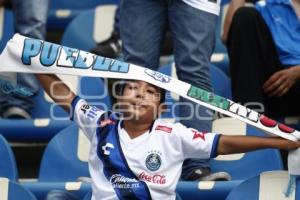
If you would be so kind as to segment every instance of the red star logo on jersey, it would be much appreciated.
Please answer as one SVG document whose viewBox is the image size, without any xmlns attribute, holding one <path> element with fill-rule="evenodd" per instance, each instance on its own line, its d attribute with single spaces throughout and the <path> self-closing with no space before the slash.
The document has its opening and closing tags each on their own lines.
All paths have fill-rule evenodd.
<svg viewBox="0 0 300 200">
<path fill-rule="evenodd" d="M 199 138 L 200 138 L 205 141 L 205 136 L 206 132 L 200 132 L 196 130 L 192 130 L 193 134 L 194 132 L 193 140 Z"/>
</svg>

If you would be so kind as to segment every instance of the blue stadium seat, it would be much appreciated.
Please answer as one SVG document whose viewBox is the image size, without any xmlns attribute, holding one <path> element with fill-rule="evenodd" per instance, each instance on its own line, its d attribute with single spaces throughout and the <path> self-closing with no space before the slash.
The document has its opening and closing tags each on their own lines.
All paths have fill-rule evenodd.
<svg viewBox="0 0 300 200">
<path fill-rule="evenodd" d="M 91 104 L 101 108 L 101 109 L 106 110 L 110 110 L 111 108 L 111 104 L 107 88 L 107 85 L 106 80 L 100 79 L 102 78 L 92 77 L 81 77 L 80 80 L 80 85 L 78 89 L 78 96 L 79 96 L 84 99 Z"/>
<path fill-rule="evenodd" d="M 4 177 L 14 181 L 17 181 L 18 179 L 18 175 L 16 163 L 14 155 L 12 150 L 10 146 L 6 140 L 1 134 L 0 136 L 0 159 L 1 157 L 0 166 L 0 177 Z"/>
<path fill-rule="evenodd" d="M 69 120 L 68 121 L 62 120 L 52 120 L 48 118 L 43 118 L 45 119 L 22 120 L 17 120 L 1 119 L 0 122 L 0 131 L 5 138 L 10 141 L 21 142 L 47 142 L 56 135 L 59 131 L 72 124 L 73 122 Z"/>
<path fill-rule="evenodd" d="M 55 121 L 51 121 L 43 119 L 44 120 L 0 120 L 0 132 L 2 132 L 4 137 L 12 141 L 23 141 L 21 140 L 30 141 L 48 141 L 56 133 L 63 128 L 70 124 L 70 122 Z M 1 18 L 0 25 L 0 30 L 2 31 L 0 35 L 0 51 L 2 51 L 6 44 L 9 39 L 13 36 L 14 32 L 14 23 L 12 11 L 4 8 L 0 6 L 0 15 L 4 17 Z M 51 104 L 44 99 L 44 93 L 42 89 L 35 98 L 35 107 L 32 111 L 34 119 L 41 118 L 49 118 L 51 109 Z M 63 110 L 56 106 L 53 110 L 56 116 L 66 116 Z"/>
<path fill-rule="evenodd" d="M 80 177 L 89 177 L 88 164 L 88 156 L 90 143 L 84 134 L 80 130 L 77 125 L 74 124 L 64 129 L 57 134 L 48 144 L 43 155 L 39 173 L 39 181 L 53 182 L 57 182 L 76 181 Z"/>
<path fill-rule="evenodd" d="M 32 111 L 32 119 L 28 120 L 14 120 L 4 119 L 0 120 L 0 132 L 2 132 L 4 137 L 11 141 L 25 141 L 29 142 L 35 141 L 46 142 L 50 140 L 55 134 L 72 123 L 69 119 L 68 115 L 62 108 L 55 104 L 51 102 L 46 98 L 44 90 L 40 89 L 38 93 L 34 98 L 34 107 Z"/>
<path fill-rule="evenodd" d="M 49 7 L 48 22 L 48 27 L 55 29 L 64 29 L 67 24 L 71 21 L 78 15 L 83 12 L 89 9 L 92 9 L 99 5 L 114 4 L 118 5 L 120 0 L 87 0 L 83 1 L 63 0 L 51 0 L 50 3 Z"/>
<path fill-rule="evenodd" d="M 296 182 L 296 186 L 295 193 L 292 197 L 288 198 L 285 197 L 284 193 L 287 187 L 288 179 L 288 171 L 273 171 L 271 172 L 265 172 L 260 175 L 258 175 L 245 181 L 233 189 L 227 197 L 226 200 L 242 200 L 240 199 L 247 200 L 282 200 L 286 199 L 293 200 L 300 200 L 300 179 Z"/>
<path fill-rule="evenodd" d="M 266 171 L 279 170 L 283 170 L 283 166 L 281 156 L 279 151 L 275 149 L 264 149 L 250 152 L 242 154 L 236 154 L 223 156 L 219 156 L 216 158 L 211 160 L 211 168 L 213 172 L 224 171 L 228 172 L 231 176 L 233 180 L 245 180 Z M 212 131 L 217 133 L 233 135 L 263 136 L 267 136 L 264 132 L 259 130 L 236 119 L 230 118 L 222 118 L 214 121 Z"/>
<path fill-rule="evenodd" d="M 221 70 L 215 66 L 211 64 L 211 77 L 213 90 L 215 94 L 219 95 L 228 99 L 231 99 L 232 96 L 231 91 L 231 84 L 230 80 L 226 74 Z M 171 65 L 166 65 L 159 68 L 159 71 L 164 74 L 177 78 L 176 71 L 174 64 L 169 64 Z M 167 92 L 166 97 L 166 102 L 167 106 L 176 105 L 175 103 L 178 102 L 179 98 L 178 96 L 169 92 Z M 172 113 L 173 112 L 165 112 L 162 117 L 165 118 L 172 118 L 174 117 Z M 176 106 L 174 112 L 177 117 L 178 115 L 178 106 Z"/>
<path fill-rule="evenodd" d="M 2 52 L 2 51 L 6 45 L 7 41 L 12 38 L 12 37 L 14 34 L 14 23 L 12 11 L 8 9 L 3 8 L 5 7 L 0 7 L 0 15 L 4 17 L 0 19 L 0 31 L 1 29 L 0 38 L 0 52 Z"/>
<path fill-rule="evenodd" d="M 0 199 L 3 200 L 36 200 L 35 196 L 28 190 L 21 185 L 17 183 L 6 178 L 0 178 Z"/>
<path fill-rule="evenodd" d="M 40 120 L 35 120 L 38 118 L 49 118 L 51 109 L 52 103 L 47 102 L 44 97 L 44 91 L 40 89 L 40 91 L 34 98 L 35 106 L 32 111 L 32 116 L 34 120 L 0 120 L 0 132 L 2 132 L 3 136 L 11 141 L 48 141 L 56 133 L 63 128 L 70 124 L 70 122 L 62 121 L 50 121 L 46 119 Z M 6 44 L 9 39 L 13 36 L 14 32 L 14 23 L 13 14 L 11 10 L 5 9 L 2 7 L 0 7 L 0 15 L 4 17 L 1 18 L 0 25 L 1 34 L 0 43 L 0 51 L 2 51 Z M 66 116 L 66 113 L 62 109 L 57 106 L 53 107 L 54 116 Z"/>
<path fill-rule="evenodd" d="M 65 190 L 70 192 L 74 194 L 81 199 L 83 199 L 86 194 L 90 191 L 91 191 L 91 185 L 90 183 L 80 182 L 45 182 L 35 181 L 36 182 L 27 181 L 25 182 L 22 182 L 21 185 L 23 186 L 34 194 L 36 198 L 40 200 L 44 200 L 46 197 L 49 191 L 54 190 Z"/>
<path fill-rule="evenodd" d="M 83 199 L 84 200 L 90 200 L 92 196 L 92 192 L 88 192 L 90 193 L 87 193 Z M 182 199 L 179 194 L 176 194 L 176 199 L 174 200 L 182 200 Z"/>
<path fill-rule="evenodd" d="M 11 141 L 23 141 L 30 142 L 34 141 L 47 142 L 56 135 L 59 131 L 72 124 L 73 122 L 69 120 L 69 115 L 58 105 L 52 102 L 52 101 L 45 93 L 42 88 L 34 98 L 34 107 L 32 111 L 32 120 L 7 120 L 5 119 L 0 121 L 0 132 L 2 132 L 4 137 Z M 67 84 L 67 82 L 79 96 L 86 99 L 90 103 L 105 109 L 110 109 L 111 105 L 109 97 L 107 94 L 107 90 L 103 82 L 100 78 L 88 77 L 83 77 L 61 76 Z"/>
<path fill-rule="evenodd" d="M 45 92 L 41 87 L 37 95 L 35 96 L 34 97 L 34 106 L 32 112 L 32 118 L 63 118 L 68 119 L 68 114 L 58 105 L 54 104 L 50 98 L 46 96 L 46 94 Z"/>
<path fill-rule="evenodd" d="M 201 182 L 195 181 L 190 181 L 188 182 L 184 181 L 180 181 L 178 182 L 176 190 L 183 200 L 194 200 L 198 199 L 215 200 L 224 200 L 233 188 L 234 188 L 239 185 L 242 181 L 199 181 Z"/>
<path fill-rule="evenodd" d="M 211 181 L 189 182 L 179 182 L 176 189 L 183 199 L 198 199 L 221 200 L 225 199 L 232 189 L 233 189 L 247 179 L 258 175 L 263 172 L 274 170 L 283 170 L 283 167 L 280 154 L 278 150 L 270 149 L 266 149 L 247 153 L 222 156 L 218 156 L 216 159 L 212 159 L 210 165 L 213 172 L 226 171 L 231 175 L 232 179 L 231 181 Z M 213 132 L 236 135 L 234 134 L 242 134 L 260 136 L 265 136 L 262 132 L 255 129 L 237 120 L 230 118 L 224 118 L 213 121 Z M 253 195 L 245 192 L 238 198 L 227 200 L 242 200 L 240 199 L 248 200 L 241 197 L 245 196 L 249 196 Z M 256 200 L 253 198 L 249 198 L 249 200 Z"/>
<path fill-rule="evenodd" d="M 118 5 L 110 5 L 103 5 L 99 6 L 94 9 L 87 10 L 81 13 L 76 17 L 72 21 L 67 27 L 64 32 L 61 42 L 62 45 L 87 51 L 91 50 L 96 44 L 110 37 L 113 28 L 115 11 Z"/>
</svg>

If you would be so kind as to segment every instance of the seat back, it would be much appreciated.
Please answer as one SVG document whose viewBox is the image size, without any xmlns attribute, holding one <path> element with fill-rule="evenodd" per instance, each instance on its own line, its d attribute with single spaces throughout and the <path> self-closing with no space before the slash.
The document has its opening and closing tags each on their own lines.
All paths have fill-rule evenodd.
<svg viewBox="0 0 300 200">
<path fill-rule="evenodd" d="M 224 200 L 233 188 L 234 188 L 242 182 L 243 181 L 179 181 L 176 188 L 176 192 L 178 192 L 182 198 L 183 199 L 192 200 L 197 199 L 212 200 Z"/>
<path fill-rule="evenodd" d="M 79 96 L 84 99 L 92 105 L 99 107 L 103 110 L 110 110 L 111 108 L 111 103 L 107 87 L 107 79 L 103 79 L 96 77 L 81 77 L 80 80 L 80 85 L 78 89 L 78 96 Z"/>
<path fill-rule="evenodd" d="M 87 10 L 92 9 L 99 5 L 114 4 L 119 4 L 119 0 L 87 0 L 83 1 L 61 0 L 51 0 L 50 3 L 49 7 L 48 20 L 47 25 L 48 23 L 48 27 L 55 29 L 62 29 L 77 16 L 83 12 Z"/>
<path fill-rule="evenodd" d="M 112 4 L 110 5 L 103 5 L 99 6 L 94 9 L 90 9 L 85 11 L 81 13 L 76 17 L 72 21 L 67 27 L 64 32 L 61 42 L 62 45 L 83 50 L 88 51 L 92 49 L 98 43 L 107 39 L 113 31 L 114 17 L 117 6 Z"/>
<path fill-rule="evenodd" d="M 76 124 L 74 124 L 64 129 L 57 134 L 48 144 L 43 155 L 39 173 L 39 181 L 76 181 L 80 177 L 90 177 L 88 167 L 88 157 L 90 145 L 89 141 Z"/>
<path fill-rule="evenodd" d="M 289 179 L 288 171 L 272 171 L 270 172 L 265 172 L 261 174 L 251 178 L 245 181 L 233 189 L 229 194 L 225 200 L 241 200 L 239 199 L 248 200 L 296 200 L 300 199 L 300 178 L 296 182 L 296 187 L 292 194 L 288 197 L 285 196 L 285 191 L 286 191 Z"/>
<path fill-rule="evenodd" d="M 265 171 L 282 170 L 283 166 L 281 156 L 279 151 L 275 149 L 264 149 L 246 153 L 229 155 L 223 156 L 219 156 L 215 159 L 211 159 L 210 164 L 213 172 L 224 171 L 228 172 L 231 176 L 233 180 L 245 180 L 252 177 L 256 176 Z M 236 135 L 259 136 L 266 136 L 265 133 L 245 123 L 233 118 L 222 118 L 214 121 L 213 123 L 212 132 L 220 133 L 227 135 Z"/>
<path fill-rule="evenodd" d="M 0 178 L 0 199 L 3 200 L 36 200 L 35 196 L 28 190 L 19 184 L 6 178 Z"/>
<path fill-rule="evenodd" d="M 9 39 L 11 39 L 14 34 L 14 23 L 12 11 L 8 9 L 3 8 L 5 7 L 0 7 L 0 53 L 5 48 L 6 44 L 7 43 Z"/>
<path fill-rule="evenodd" d="M 80 77 L 68 75 L 59 75 L 60 78 L 80 97 L 85 99 L 92 104 L 97 105 L 101 107 L 110 108 L 111 105 L 106 86 L 106 83 L 102 79 L 95 77 Z M 32 111 L 32 119 L 41 118 L 50 118 L 54 120 L 58 120 L 62 121 L 64 120 L 68 120 L 70 116 L 57 104 L 53 102 L 53 100 L 47 95 L 42 88 L 34 98 L 35 105 Z"/>
<path fill-rule="evenodd" d="M 69 118 L 68 114 L 48 96 L 42 88 L 41 87 L 38 93 L 34 98 L 34 107 L 32 111 L 32 118 L 50 118 L 56 120 L 68 120 Z M 67 75 L 59 75 L 60 79 L 62 79 L 64 83 L 68 85 L 70 87 L 72 91 L 76 92 L 78 90 L 79 86 L 79 77 L 75 76 Z M 61 83 L 57 82 L 53 83 L 53 89 L 51 92 L 55 95 L 55 88 L 57 84 L 57 86 Z"/>
<path fill-rule="evenodd" d="M 10 146 L 6 140 L 1 134 L 0 136 L 0 159 L 1 157 L 0 166 L 0 177 L 4 177 L 14 181 L 16 181 L 18 180 L 18 176 L 17 167 L 14 155 L 12 150 Z"/>
</svg>

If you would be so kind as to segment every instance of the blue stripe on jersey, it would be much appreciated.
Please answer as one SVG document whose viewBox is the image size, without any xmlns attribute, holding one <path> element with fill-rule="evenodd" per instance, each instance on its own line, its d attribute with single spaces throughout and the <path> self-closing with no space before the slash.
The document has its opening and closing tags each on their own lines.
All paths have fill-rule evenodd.
<svg viewBox="0 0 300 200">
<path fill-rule="evenodd" d="M 221 135 L 217 134 L 218 135 L 215 135 L 213 142 L 212 148 L 210 156 L 210 158 L 214 158 L 218 156 L 217 152 L 219 140 Z"/>
<path fill-rule="evenodd" d="M 137 176 L 133 173 L 129 167 L 125 157 L 123 154 L 119 139 L 118 132 L 118 121 L 114 118 L 117 118 L 111 112 L 107 112 L 102 115 L 98 124 L 104 120 L 111 120 L 115 122 L 115 124 L 109 124 L 104 127 L 97 128 L 97 137 L 98 141 L 97 148 L 97 154 L 99 158 L 103 163 L 104 167 L 104 173 L 107 179 L 112 185 L 119 199 L 130 200 L 139 200 L 137 199 L 146 200 L 150 200 L 151 198 L 150 192 L 145 182 L 139 181 Z"/>
</svg>

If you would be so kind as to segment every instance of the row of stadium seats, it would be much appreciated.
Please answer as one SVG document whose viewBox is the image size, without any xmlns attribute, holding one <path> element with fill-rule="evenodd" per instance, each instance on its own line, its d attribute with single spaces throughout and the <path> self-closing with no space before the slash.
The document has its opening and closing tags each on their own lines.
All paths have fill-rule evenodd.
<svg viewBox="0 0 300 200">
<path fill-rule="evenodd" d="M 85 136 L 79 129 L 76 124 L 72 124 L 58 133 L 56 135 L 49 143 L 44 153 L 40 168 L 39 177 L 39 181 L 72 181 L 77 180 L 78 177 L 89 177 L 88 173 L 87 162 L 90 144 Z M 267 149 L 241 154 L 222 156 L 216 158 L 211 161 L 212 172 L 225 171 L 231 174 L 233 180 L 244 180 L 265 171 L 276 170 L 282 170 L 283 168 L 281 157 L 279 152 L 276 150 Z M 223 119 L 218 119 L 213 122 L 213 132 L 235 135 L 265 136 L 263 132 L 232 118 L 221 118 Z M 1 137 L 1 157 L 4 162 L 0 162 L 0 176 L 6 175 L 4 176 L 16 181 L 18 178 L 16 167 L 12 152 L 2 136 Z"/>
<path fill-rule="evenodd" d="M 290 197 L 286 197 L 283 191 L 287 184 L 288 180 L 288 175 L 286 171 L 275 171 L 271 172 L 266 172 L 245 181 L 240 184 L 238 183 L 231 188 L 224 186 L 224 182 L 215 183 L 214 188 L 223 188 L 212 192 L 210 188 L 212 184 L 202 184 L 200 181 L 198 185 L 193 182 L 179 182 L 177 188 L 177 192 L 184 197 L 181 198 L 185 200 L 205 199 L 203 198 L 221 200 L 221 199 L 232 200 L 281 200 L 285 199 L 296 200 L 300 199 L 300 180 L 297 181 L 295 190 Z M 31 192 L 32 188 L 36 188 L 36 186 L 29 184 L 22 185 L 14 181 L 8 180 L 10 179 L 0 177 L 0 200 L 34 200 L 41 199 Z M 81 198 L 84 200 L 90 199 L 89 192 L 91 188 L 89 184 L 80 184 L 78 190 L 88 192 Z M 65 189 L 65 185 L 62 183 L 54 186 L 50 189 Z M 211 193 L 209 198 L 206 197 L 207 193 Z M 40 188 L 43 188 L 43 183 L 40 183 Z M 47 187 L 52 184 L 47 184 Z M 226 198 L 219 198 L 223 196 Z"/>
<path fill-rule="evenodd" d="M 98 6 L 101 5 L 118 5 L 120 1 L 121 0 L 88 0 L 82 1 L 62 0 L 51 0 L 49 5 L 48 24 L 49 28 L 58 29 L 64 29 L 68 23 L 74 19 L 77 16 L 86 10 L 93 9 Z"/>
<path fill-rule="evenodd" d="M 52 189 L 57 189 L 76 190 L 76 193 L 82 197 L 91 189 L 88 183 L 83 184 L 79 183 L 71 183 L 83 177 L 89 177 L 88 167 L 87 163 L 90 144 L 84 134 L 78 128 L 75 124 L 60 131 L 49 143 L 44 153 L 40 168 L 39 176 L 37 182 L 27 182 L 21 183 L 32 191 L 38 199 L 43 199 L 48 191 Z M 213 172 L 222 171 L 227 171 L 232 177 L 232 181 L 208 182 L 180 182 L 177 189 L 183 199 L 194 199 L 191 197 L 196 197 L 208 199 L 216 199 L 220 200 L 225 199 L 229 192 L 243 181 L 258 175 L 266 171 L 279 170 L 283 170 L 280 154 L 278 150 L 269 149 L 265 150 L 261 150 L 243 154 L 239 154 L 224 156 L 219 156 L 211 161 L 211 167 Z M 229 118 L 214 120 L 213 127 L 213 132 L 221 132 L 225 134 L 242 134 L 263 136 L 264 133 L 253 128 L 242 122 Z M 0 177 L 6 177 L 14 181 L 18 180 L 17 169 L 12 151 L 4 138 L 0 135 L 0 157 L 2 158 L 0 164 Z"/>
</svg>

